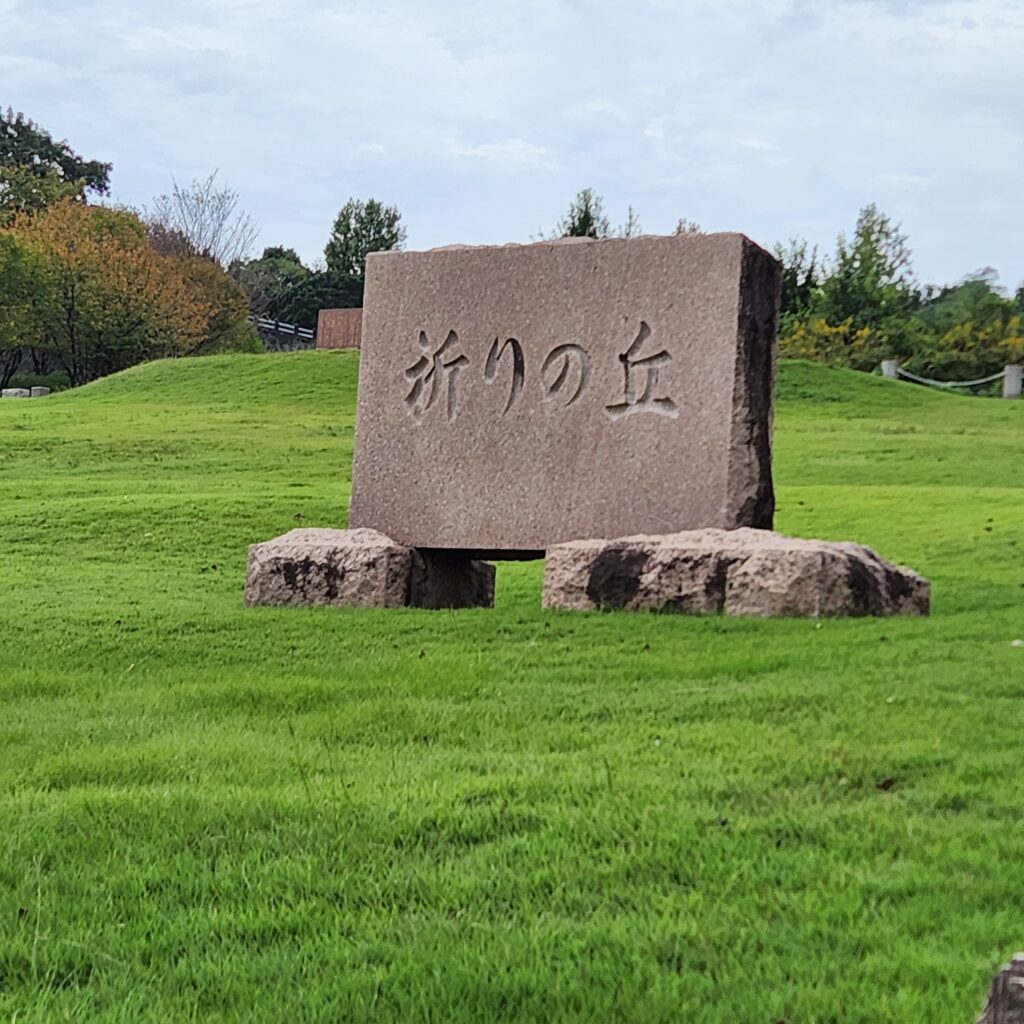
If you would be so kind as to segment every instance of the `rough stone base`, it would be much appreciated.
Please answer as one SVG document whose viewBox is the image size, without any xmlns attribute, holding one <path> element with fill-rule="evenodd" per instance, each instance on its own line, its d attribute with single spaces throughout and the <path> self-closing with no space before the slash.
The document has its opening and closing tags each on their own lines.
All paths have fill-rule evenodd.
<svg viewBox="0 0 1024 1024">
<path fill-rule="evenodd" d="M 930 582 L 909 569 L 888 563 L 868 548 L 857 544 L 795 539 L 768 531 L 745 529 L 729 531 L 710 529 L 665 535 L 568 542 L 547 550 L 543 598 L 544 607 L 569 610 L 621 609 L 763 617 L 816 617 L 909 614 L 929 614 Z"/>
<path fill-rule="evenodd" d="M 1024 1024 L 1024 953 L 1017 953 L 995 978 L 992 985 L 984 1011 L 976 1020 L 976 1024 Z"/>
<path fill-rule="evenodd" d="M 495 571 L 493 565 L 452 554 L 423 552 L 398 544 L 376 530 L 297 529 L 269 541 L 250 546 L 244 597 L 245 605 L 325 605 L 388 608 L 412 607 L 433 608 L 493 607 Z"/>
</svg>

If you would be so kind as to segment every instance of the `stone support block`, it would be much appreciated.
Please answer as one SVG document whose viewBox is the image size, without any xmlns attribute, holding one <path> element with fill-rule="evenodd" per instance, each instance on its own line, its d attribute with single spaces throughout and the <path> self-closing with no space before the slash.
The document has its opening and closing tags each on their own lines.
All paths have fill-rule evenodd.
<svg viewBox="0 0 1024 1024">
<path fill-rule="evenodd" d="M 664 535 L 628 537 L 616 540 L 580 540 L 555 546 L 547 551 L 543 599 L 544 607 L 569 610 L 624 609 L 761 617 L 818 617 L 908 614 L 928 615 L 930 598 L 930 582 L 911 570 L 885 561 L 867 547 L 853 543 L 788 538 L 770 531 L 743 529 L 728 531 L 709 529 Z"/>
<path fill-rule="evenodd" d="M 492 565 L 456 555 L 416 551 L 372 529 L 341 530 L 309 528 L 293 530 L 269 541 L 250 546 L 244 597 L 245 605 L 325 605 L 384 608 L 416 607 L 435 608 L 489 607 L 493 605 L 495 571 Z"/>
</svg>

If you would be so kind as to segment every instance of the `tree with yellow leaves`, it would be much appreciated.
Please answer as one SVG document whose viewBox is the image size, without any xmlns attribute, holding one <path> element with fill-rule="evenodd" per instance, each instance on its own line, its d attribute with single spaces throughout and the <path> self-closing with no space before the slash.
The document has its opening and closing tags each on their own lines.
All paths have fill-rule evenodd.
<svg viewBox="0 0 1024 1024">
<path fill-rule="evenodd" d="M 132 214 L 64 199 L 36 215 L 20 214 L 6 232 L 27 256 L 33 268 L 33 288 L 19 331 L 22 341 L 52 351 L 74 386 L 148 359 L 185 354 L 197 349 L 207 332 L 212 310 L 209 304 L 200 300 L 178 261 L 159 256 L 150 245 L 144 225 Z"/>
</svg>

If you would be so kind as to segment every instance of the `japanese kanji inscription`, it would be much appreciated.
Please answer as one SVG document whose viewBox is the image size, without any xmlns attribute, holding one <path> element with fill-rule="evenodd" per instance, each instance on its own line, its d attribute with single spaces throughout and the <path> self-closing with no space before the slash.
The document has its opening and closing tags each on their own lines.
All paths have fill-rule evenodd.
<svg viewBox="0 0 1024 1024">
<path fill-rule="evenodd" d="M 670 532 L 707 526 L 771 528 L 774 502 L 771 483 L 770 426 L 779 266 L 770 255 L 741 235 L 695 235 L 594 241 L 576 240 L 496 247 L 456 247 L 421 253 L 372 254 L 368 262 L 350 527 L 371 526 L 408 545 L 518 558 L 539 554 L 551 544 L 573 539 Z"/>
</svg>

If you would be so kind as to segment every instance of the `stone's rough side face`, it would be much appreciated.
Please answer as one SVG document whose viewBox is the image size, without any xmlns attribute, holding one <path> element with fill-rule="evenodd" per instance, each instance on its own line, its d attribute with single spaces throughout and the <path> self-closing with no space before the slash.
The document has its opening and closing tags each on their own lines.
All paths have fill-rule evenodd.
<svg viewBox="0 0 1024 1024">
<path fill-rule="evenodd" d="M 27 398 L 31 396 L 31 392 L 30 389 L 20 388 L 11 388 L 0 391 L 0 397 L 5 398 Z"/>
<path fill-rule="evenodd" d="M 993 981 L 985 1008 L 975 1024 L 1024 1024 L 1024 953 L 1017 953 L 1009 965 L 1005 966 Z"/>
<path fill-rule="evenodd" d="M 427 552 L 417 552 L 372 529 L 337 530 L 336 529 L 297 529 L 272 540 L 250 546 L 244 598 L 245 605 L 303 605 L 318 604 L 359 607 L 396 608 L 410 606 L 428 608 L 488 607 L 493 606 L 495 567 L 462 557 L 447 555 L 438 558 Z"/>
<path fill-rule="evenodd" d="M 635 536 L 612 540 L 582 540 L 555 546 L 547 551 L 543 600 L 545 607 L 569 610 L 621 609 L 763 617 L 797 616 L 816 617 L 910 614 L 926 615 L 929 611 L 930 584 L 911 570 L 888 563 L 868 548 L 857 544 L 788 538 L 769 531 L 742 529 L 727 531 L 711 529 L 658 536 Z"/>
<path fill-rule="evenodd" d="M 662 533 L 697 527 L 771 527 L 774 504 L 770 460 L 770 428 L 779 273 L 775 259 L 739 234 L 566 241 L 502 247 L 455 247 L 423 253 L 375 253 L 368 261 L 350 526 L 371 526 L 412 547 L 511 554 L 538 553 L 562 541 L 643 532 Z"/>
</svg>

